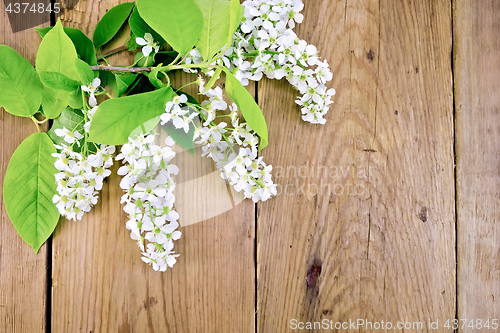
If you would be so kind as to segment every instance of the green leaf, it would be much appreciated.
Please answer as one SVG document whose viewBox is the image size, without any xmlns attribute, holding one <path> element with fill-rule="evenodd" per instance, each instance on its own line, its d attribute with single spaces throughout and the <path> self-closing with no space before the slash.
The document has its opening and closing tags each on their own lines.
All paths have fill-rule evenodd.
<svg viewBox="0 0 500 333">
<path fill-rule="evenodd" d="M 160 115 L 156 117 L 147 121 L 143 124 L 132 131 L 129 135 L 129 137 L 134 138 L 141 134 L 142 133 L 148 133 L 153 130 L 160 121 Z"/>
<path fill-rule="evenodd" d="M 134 82 L 139 74 L 115 74 L 116 85 L 117 89 L 116 95 L 117 97 L 121 97 L 125 92 Z"/>
<path fill-rule="evenodd" d="M 28 60 L 19 55 L 15 50 L 8 46 L 4 45 L 0 45 L 0 106 L 4 107 L 6 111 L 14 115 L 28 117 L 32 115 L 38 111 L 42 98 L 42 92 L 41 83 L 38 74 Z"/>
<path fill-rule="evenodd" d="M 75 90 L 82 85 L 79 81 L 72 80 L 65 75 L 57 72 L 40 71 L 39 73 L 42 83 L 46 86 L 53 89 L 68 91 L 70 92 Z"/>
<path fill-rule="evenodd" d="M 131 85 L 127 91 L 128 96 L 129 95 L 133 95 L 140 94 L 157 90 L 157 88 L 151 84 L 148 77 L 144 75 L 139 75 L 132 85 Z"/>
<path fill-rule="evenodd" d="M 114 78 L 114 74 L 112 72 L 108 71 L 97 71 L 97 74 L 101 81 L 101 87 L 105 87 L 108 83 L 109 79 Z"/>
<path fill-rule="evenodd" d="M 75 64 L 75 59 L 77 59 L 77 54 L 74 46 L 70 38 L 65 34 L 59 18 L 55 27 L 45 35 L 39 47 L 36 60 L 36 68 L 38 72 L 46 71 L 51 72 L 58 72 L 74 80 L 79 80 L 79 77 L 76 71 Z"/>
<path fill-rule="evenodd" d="M 139 67 L 148 67 L 153 66 L 155 62 L 155 58 L 156 54 L 152 52 L 146 57 L 144 57 L 142 52 L 137 52 L 135 55 L 135 62 L 138 62 L 135 64 Z"/>
<path fill-rule="evenodd" d="M 203 26 L 203 15 L 199 8 L 193 0 L 138 0 L 137 5 L 140 15 L 145 21 L 150 26 L 162 36 L 172 47 L 176 51 L 182 54 L 187 54 L 193 47 L 197 41 Z"/>
<path fill-rule="evenodd" d="M 55 159 L 51 154 L 57 151 L 46 133 L 37 132 L 33 134 L 23 141 L 13 154 L 8 166 L 3 186 L 3 198 L 8 215 L 22 239 L 30 245 L 36 254 L 41 246 L 52 233 L 56 226 L 59 219 L 59 213 L 52 201 L 52 197 L 57 193 L 54 175 L 57 171 L 54 165 Z"/>
<path fill-rule="evenodd" d="M 103 102 L 99 107 L 94 115 L 90 129 L 90 135 L 89 140 L 94 142 L 103 144 L 120 145 L 128 142 L 128 138 L 131 132 L 142 124 L 155 117 L 159 116 L 164 112 L 166 102 L 171 100 L 175 95 L 172 89 L 169 87 L 138 95 L 128 96 L 117 99 L 110 99 Z"/>
<path fill-rule="evenodd" d="M 139 48 L 139 46 L 136 42 L 136 35 L 132 32 L 134 31 L 130 31 L 130 37 L 127 42 L 127 47 L 128 51 L 133 51 Z"/>
<path fill-rule="evenodd" d="M 71 131 L 77 130 L 79 133 L 83 134 L 84 117 L 82 111 L 66 107 L 57 119 L 55 119 L 53 125 L 47 133 L 52 140 L 55 144 L 59 145 L 63 143 L 67 144 L 63 139 L 55 134 L 55 130 L 65 128 Z M 77 144 L 72 147 L 77 148 L 78 146 Z"/>
<path fill-rule="evenodd" d="M 62 143 L 67 144 L 63 139 L 55 134 L 55 130 L 65 128 L 71 131 L 77 130 L 81 134 L 85 133 L 83 126 L 85 122 L 84 117 L 82 111 L 78 109 L 73 109 L 67 106 L 62 112 L 60 116 L 56 119 L 54 121 L 53 125 L 47 133 L 54 143 L 58 145 Z M 81 152 L 81 148 L 84 144 L 84 137 L 80 141 L 80 145 L 73 145 L 73 150 L 77 152 Z M 95 145 L 89 141 L 88 145 L 89 153 L 94 153 L 97 151 Z"/>
<path fill-rule="evenodd" d="M 146 77 L 142 75 L 138 75 L 132 84 L 127 88 L 126 93 L 128 95 L 133 95 L 131 92 L 138 86 L 142 78 L 145 82 L 146 81 Z M 147 92 L 152 91 L 157 89 L 152 89 L 150 90 L 145 90 L 141 92 Z"/>
<path fill-rule="evenodd" d="M 226 76 L 225 90 L 230 98 L 238 107 L 241 111 L 247 124 L 259 135 L 260 139 L 259 151 L 265 148 L 268 144 L 268 134 L 267 125 L 263 113 L 253 98 L 243 85 L 236 79 L 228 69 L 224 69 Z"/>
<path fill-rule="evenodd" d="M 111 76 L 108 77 L 108 85 L 111 89 L 115 97 L 121 97 L 129 88 L 133 87 L 134 83 L 138 80 L 137 78 L 140 74 L 130 74 L 132 73 L 124 74 L 120 74 L 116 73 L 116 74 L 111 73 Z"/>
<path fill-rule="evenodd" d="M 112 8 L 104 15 L 98 23 L 95 29 L 93 36 L 93 40 L 96 48 L 99 49 L 100 47 L 108 42 L 115 36 L 129 16 L 134 6 L 134 2 L 130 2 L 126 3 L 123 3 Z"/>
<path fill-rule="evenodd" d="M 160 46 L 162 46 L 166 43 L 164 39 L 153 29 L 148 25 L 140 15 L 138 11 L 137 7 L 135 7 L 129 19 L 129 23 L 131 30 L 134 35 L 134 43 L 135 41 L 135 37 L 140 37 L 144 38 L 146 33 L 150 33 L 153 37 L 154 41 L 159 43 Z"/>
<path fill-rule="evenodd" d="M 72 108 L 81 110 L 83 107 L 82 91 L 80 85 L 77 89 L 69 93 L 68 98 L 68 105 Z"/>
<path fill-rule="evenodd" d="M 97 64 L 97 62 L 93 43 L 80 29 L 68 27 L 64 27 L 63 29 L 67 36 L 70 38 L 74 45 L 79 58 L 87 63 L 92 66 Z M 46 27 L 44 28 L 36 28 L 37 31 L 42 38 L 54 27 Z"/>
<path fill-rule="evenodd" d="M 196 46 L 200 52 L 204 60 L 210 60 L 216 53 L 222 49 L 227 42 L 228 38 L 230 22 L 230 2 L 226 0 L 195 0 L 195 1 L 203 13 L 203 28 L 199 36 Z"/>
<path fill-rule="evenodd" d="M 87 86 L 88 84 L 92 83 L 92 82 L 94 78 L 94 73 L 90 67 L 87 63 L 79 59 L 75 59 L 75 67 L 79 77 L 82 84 Z"/>
<path fill-rule="evenodd" d="M 149 72 L 149 74 L 147 74 L 150 81 L 156 88 L 161 88 L 165 86 L 166 84 L 161 81 L 158 77 L 160 67 L 164 64 L 160 63 Z"/>
<path fill-rule="evenodd" d="M 43 40 L 44 37 L 47 33 L 48 32 L 54 27 L 50 26 L 49 27 L 39 28 L 35 28 L 35 29 Z"/>
<path fill-rule="evenodd" d="M 219 67 L 215 72 L 214 74 L 209 81 L 202 92 L 202 94 L 206 93 L 209 89 L 211 89 L 217 80 L 219 78 L 222 71 L 222 67 Z"/>
<path fill-rule="evenodd" d="M 244 13 L 244 6 L 240 4 L 240 0 L 231 0 L 230 5 L 230 18 L 229 31 L 227 43 L 229 45 L 233 44 L 232 43 L 232 37 L 234 33 L 240 24 L 242 20 Z"/>
<path fill-rule="evenodd" d="M 68 93 L 62 90 L 58 90 L 47 87 L 43 85 L 42 86 L 43 95 L 42 100 L 42 106 L 43 112 L 45 117 L 52 119 L 57 118 L 61 113 L 64 108 L 68 105 L 69 97 Z"/>
<path fill-rule="evenodd" d="M 118 91 L 115 74 L 114 74 L 110 72 L 106 72 L 110 74 L 105 76 L 107 76 L 107 83 L 108 87 L 110 87 L 114 97 L 117 97 L 118 95 Z"/>
</svg>

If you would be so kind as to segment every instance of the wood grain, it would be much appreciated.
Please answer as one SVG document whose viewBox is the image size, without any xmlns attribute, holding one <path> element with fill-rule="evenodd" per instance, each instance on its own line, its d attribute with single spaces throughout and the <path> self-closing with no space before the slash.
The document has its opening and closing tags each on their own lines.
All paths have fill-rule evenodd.
<svg viewBox="0 0 500 333">
<path fill-rule="evenodd" d="M 0 332 L 40 332 L 46 329 L 47 255 L 53 255 L 51 322 L 52 332 L 254 332 L 280 332 L 289 331 L 291 321 L 350 320 L 423 322 L 423 331 L 428 331 L 427 321 L 459 318 L 496 319 L 500 311 L 497 300 L 500 295 L 498 254 L 500 250 L 498 220 L 500 155 L 497 151 L 500 59 L 500 5 L 495 1 L 453 0 L 453 12 L 449 1 L 305 0 L 304 21 L 296 30 L 300 37 L 317 46 L 321 55 L 329 61 L 335 79 L 328 85 L 338 90 L 324 126 L 303 123 L 294 101 L 296 94 L 287 83 L 265 80 L 259 83 L 258 99 L 270 127 L 270 145 L 263 153 L 265 161 L 274 166 L 274 177 L 282 195 L 257 206 L 257 268 L 254 259 L 254 205 L 249 201 L 242 201 L 221 182 L 208 159 L 179 151 L 176 163 L 181 166 L 176 206 L 189 218 L 181 221 L 183 236 L 176 244 L 176 251 L 182 255 L 173 270 L 157 274 L 140 260 L 140 252 L 125 230 L 126 217 L 119 202 L 121 194 L 116 164 L 94 210 L 79 222 L 61 220 L 54 236 L 52 254 L 43 245 L 37 257 L 17 234 L 0 202 Z M 0 183 L 15 148 L 36 129 L 30 120 L 12 116 L 1 109 L 0 114 L 1 133 Z M 90 37 L 103 14 L 122 0 L 85 0 L 61 16 L 64 25 L 79 28 Z M 39 38 L 34 28 L 13 34 L 1 3 L 0 44 L 7 44 L 34 63 Z M 112 65 L 133 63 L 131 55 L 122 54 L 109 58 Z M 179 73 L 171 81 L 176 88 L 190 82 L 194 77 Z M 194 95 L 197 89 L 191 85 L 185 90 Z M 118 44 L 126 39 L 127 31 L 123 31 Z M 456 157 L 456 188 L 453 168 Z M 453 92 L 455 96 L 455 120 L 453 112 Z M 454 42 L 452 74 L 452 31 Z"/>
<path fill-rule="evenodd" d="M 498 300 L 500 296 L 500 265 L 499 261 L 500 241 L 499 213 L 500 195 L 500 184 L 498 168 L 500 161 L 500 155 L 498 147 L 500 112 L 500 42 L 498 38 L 500 31 L 500 3 L 496 1 L 477 1 L 458 0 L 453 2 L 454 8 L 454 66 L 456 125 L 457 201 L 458 296 L 458 318 L 490 320 L 499 318 L 500 310 Z M 467 326 L 462 332 L 473 332 Z"/>
<path fill-rule="evenodd" d="M 165 273 L 155 272 L 140 259 L 140 252 L 125 227 L 126 217 L 119 202 L 122 191 L 119 187 L 120 178 L 116 174 L 117 164 L 101 193 L 99 202 L 81 222 L 63 221 L 57 229 L 54 237 L 52 327 L 55 332 L 254 332 L 254 204 L 247 201 L 220 215 L 198 223 L 191 221 L 181 228 L 182 238 L 176 242 L 175 249 L 180 256 L 174 268 Z M 62 16 L 63 24 L 81 28 L 87 35 L 91 35 L 96 23 L 105 12 L 120 2 L 107 0 L 103 1 L 80 1 L 74 10 Z M 196 192 L 185 189 L 176 199 L 176 204 L 186 210 L 201 212 L 201 216 L 207 212 L 206 207 L 219 197 L 213 193 L 213 181 L 202 179 L 197 182 Z M 177 160 L 183 173 L 177 181 L 178 185 L 212 173 L 212 166 L 208 159 L 199 157 L 195 159 L 186 153 L 179 154 Z M 132 63 L 131 59 L 119 55 L 109 60 L 112 65 Z M 179 87 L 189 81 L 185 74 L 172 78 L 173 85 Z"/>
<path fill-rule="evenodd" d="M 264 159 L 274 166 L 275 179 L 283 192 L 278 198 L 258 205 L 257 236 L 258 289 L 257 327 L 259 332 L 284 332 L 290 329 L 290 320 L 307 321 L 331 320 L 337 322 L 361 319 L 387 322 L 441 320 L 455 317 L 455 260 L 452 79 L 450 54 L 452 42 L 451 7 L 449 1 L 305 1 L 304 21 L 297 30 L 300 37 L 317 46 L 320 54 L 329 61 L 335 77 L 329 86 L 336 88 L 337 94 L 324 126 L 314 126 L 301 121 L 298 107 L 294 105 L 295 92 L 284 82 L 264 81 L 257 94 L 270 128 L 270 146 L 264 152 Z"/>
<path fill-rule="evenodd" d="M 0 332 L 43 332 L 46 326 L 45 309 L 46 304 L 47 258 L 47 246 L 43 245 L 36 256 L 32 248 L 21 239 L 11 222 L 5 209 L 2 196 L 0 202 Z M 16 148 L 23 140 L 37 130 L 30 118 L 15 117 L 0 107 L 0 192 L 3 191 L 3 182 L 9 161 Z M 0 43 L 11 47 L 34 64 L 40 39 L 34 28 L 13 33 L 5 11 L 4 2 L 0 3 Z M 39 27 L 48 25 L 44 24 Z"/>
</svg>

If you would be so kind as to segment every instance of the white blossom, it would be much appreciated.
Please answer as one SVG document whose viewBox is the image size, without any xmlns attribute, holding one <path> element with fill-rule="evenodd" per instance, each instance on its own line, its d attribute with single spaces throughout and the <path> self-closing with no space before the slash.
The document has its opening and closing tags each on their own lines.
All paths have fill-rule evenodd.
<svg viewBox="0 0 500 333">
<path fill-rule="evenodd" d="M 92 108 L 96 106 L 97 105 L 97 101 L 95 97 L 95 93 L 98 89 L 101 83 L 100 79 L 98 78 L 94 78 L 94 80 L 89 84 L 87 86 L 83 85 L 81 87 L 82 90 L 90 94 L 89 100 L 89 104 Z"/>
<path fill-rule="evenodd" d="M 159 43 L 155 42 L 152 35 L 149 33 L 145 33 L 145 34 L 144 38 L 140 37 L 136 37 L 136 43 L 141 46 L 143 46 L 142 51 L 144 57 L 147 57 L 154 51 L 156 54 L 159 50 Z"/>
<path fill-rule="evenodd" d="M 52 154 L 56 158 L 55 167 L 60 172 L 55 174 L 58 194 L 54 195 L 53 200 L 60 213 L 68 219 L 79 220 L 83 217 L 84 213 L 90 211 L 92 206 L 96 205 L 98 198 L 98 191 L 102 189 L 104 178 L 108 177 L 111 173 L 109 169 L 113 163 L 112 157 L 116 147 L 103 145 L 98 148 L 96 153 L 85 156 L 80 153 L 73 150 L 71 146 L 62 145 L 55 145 L 60 152 Z"/>
<path fill-rule="evenodd" d="M 54 130 L 54 133 L 68 143 L 72 144 L 76 142 L 78 146 L 80 146 L 80 142 L 79 142 L 83 137 L 84 136 L 77 131 L 70 131 L 64 127 L 63 128 L 57 129 Z"/>
<path fill-rule="evenodd" d="M 136 240 L 142 252 L 142 261 L 152 265 L 155 271 L 164 271 L 175 264 L 177 255 L 172 251 L 174 246 L 173 241 L 180 238 L 181 232 L 177 231 L 179 214 L 174 210 L 175 197 L 173 193 L 175 186 L 173 176 L 180 170 L 170 162 L 176 156 L 170 146 L 175 142 L 169 137 L 165 140 L 167 147 L 160 147 L 154 143 L 155 138 L 153 134 L 146 135 L 142 134 L 134 139 L 129 138 L 129 142 L 122 146 L 121 153 L 115 158 L 123 161 L 124 165 L 118 170 L 118 174 L 123 176 L 120 185 L 125 192 L 120 201 L 125 204 L 124 210 L 129 216 L 126 226 L 132 239 Z M 169 109 L 174 109 L 174 105 Z"/>
<path fill-rule="evenodd" d="M 280 79 L 285 78 L 302 94 L 297 99 L 297 104 L 301 105 L 302 120 L 323 125 L 326 121 L 324 117 L 333 102 L 331 98 L 336 92 L 332 89 L 326 89 L 326 85 L 333 77 L 326 60 L 320 60 L 315 46 L 299 39 L 293 31 L 295 24 L 302 22 L 304 16 L 300 13 L 304 6 L 301 0 L 246 0 L 243 4 L 245 8 L 242 24 L 233 36 L 232 44 L 225 53 L 223 58 L 218 60 L 214 65 L 223 64 L 231 70 L 236 78 L 244 85 L 248 85 L 250 80 L 258 82 L 264 75 L 271 79 Z M 195 49 L 187 56 L 186 63 L 199 63 L 203 61 L 199 52 Z M 310 99 L 311 95 L 318 95 L 321 102 L 317 102 L 318 98 Z M 214 71 L 206 71 L 209 76 Z M 195 70 L 189 69 L 190 73 Z"/>
<path fill-rule="evenodd" d="M 178 129 L 182 128 L 187 134 L 189 130 L 189 125 L 191 122 L 197 115 L 196 113 L 189 113 L 189 108 L 181 105 L 187 102 L 187 96 L 183 94 L 182 95 L 173 97 L 173 100 L 166 103 L 165 112 L 160 117 L 161 123 L 162 125 L 172 120 L 173 125 Z"/>
<path fill-rule="evenodd" d="M 229 107 L 230 113 L 226 116 L 231 119 L 232 128 L 228 129 L 226 122 L 215 123 L 205 121 L 201 127 L 196 127 L 195 134 L 195 143 L 202 145 L 202 156 L 210 157 L 221 172 L 221 176 L 229 182 L 237 192 L 244 192 L 245 197 L 250 198 L 255 202 L 264 201 L 277 194 L 276 186 L 273 182 L 270 174 L 272 167 L 265 164 L 261 158 L 257 156 L 259 139 L 247 123 L 241 122 L 237 114 L 236 104 L 232 103 Z M 216 103 L 219 110 L 223 104 L 227 109 L 227 103 L 221 104 L 223 100 L 222 92 L 217 89 L 210 89 L 204 94 L 210 99 L 202 104 L 200 112 L 204 117 L 208 117 L 206 109 L 215 109 L 211 103 Z"/>
</svg>

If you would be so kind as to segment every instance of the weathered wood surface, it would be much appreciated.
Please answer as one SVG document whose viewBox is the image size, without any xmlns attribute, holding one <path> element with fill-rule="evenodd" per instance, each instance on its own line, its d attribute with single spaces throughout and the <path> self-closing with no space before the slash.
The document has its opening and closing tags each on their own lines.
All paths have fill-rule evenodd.
<svg viewBox="0 0 500 333">
<path fill-rule="evenodd" d="M 6 212 L 2 197 L 0 201 L 0 332 L 42 332 L 46 325 L 46 316 L 47 245 L 43 245 L 37 255 L 18 235 Z M 2 185 L 10 158 L 19 144 L 26 138 L 37 130 L 33 122 L 28 118 L 15 117 L 0 108 L 0 181 Z M 34 28 L 13 34 L 4 6 L 3 1 L 0 5 L 0 43 L 11 47 L 34 64 L 40 38 Z M 39 27 L 48 25 L 44 24 Z"/>
<path fill-rule="evenodd" d="M 257 326 L 259 332 L 288 332 L 292 318 L 303 322 L 327 319 L 337 321 L 364 319 L 375 321 L 426 321 L 433 318 L 441 320 L 455 317 L 455 255 L 452 80 L 451 63 L 451 5 L 449 1 L 395 1 L 391 3 L 374 1 L 332 1 L 324 0 L 305 7 L 304 22 L 297 30 L 298 36 L 319 47 L 320 54 L 326 56 L 335 75 L 331 85 L 337 89 L 336 102 L 324 127 L 304 124 L 294 103 L 294 92 L 285 84 L 265 80 L 258 92 L 259 102 L 270 125 L 270 146 L 263 154 L 267 162 L 274 166 L 276 180 L 285 193 L 273 200 L 258 205 L 257 226 L 257 260 L 258 282 Z"/>
<path fill-rule="evenodd" d="M 291 321 L 354 320 L 423 322 L 426 332 L 428 320 L 440 322 L 439 332 L 452 331 L 442 326 L 448 318 L 493 319 L 499 314 L 498 237 L 498 155 L 496 147 L 500 57 L 499 36 L 500 5 L 495 1 L 454 0 L 453 5 L 448 1 L 305 0 L 304 22 L 296 28 L 298 36 L 317 46 L 321 56 L 329 61 L 335 79 L 328 85 L 338 90 L 325 126 L 305 124 L 300 118 L 299 108 L 294 104 L 296 93 L 287 83 L 265 80 L 259 83 L 256 95 L 270 127 L 270 145 L 263 153 L 266 162 L 273 165 L 275 181 L 280 186 L 281 196 L 256 206 L 249 201 L 241 202 L 211 175 L 213 167 L 209 161 L 181 153 L 176 162 L 185 167 L 178 181 L 178 210 L 197 212 L 182 227 L 183 236 L 174 249 L 181 255 L 174 269 L 164 274 L 155 272 L 140 261 L 140 252 L 125 230 L 126 217 L 120 205 L 119 177 L 113 173 L 100 195 L 100 203 L 79 222 L 61 220 L 54 235 L 51 254 L 43 246 L 38 256 L 19 238 L 0 203 L 0 332 L 42 332 L 46 327 L 57 332 L 289 332 Z M 36 130 L 30 120 L 14 117 L 1 110 L 1 183 L 10 157 L 19 143 Z M 64 25 L 78 27 L 90 37 L 100 17 L 121 0 L 81 1 L 61 18 Z M 33 29 L 12 34 L 1 3 L 0 43 L 10 45 L 33 63 L 40 38 Z M 220 211 L 236 206 L 223 214 L 198 223 L 194 223 L 215 213 L 204 207 L 215 204 Z M 111 64 L 131 64 L 131 57 L 119 55 L 110 59 Z M 188 75 L 176 75 L 172 82 L 178 87 L 190 82 Z M 213 188 L 220 189 L 220 201 L 209 195 Z M 47 255 L 51 255 L 52 266 L 47 274 Z M 47 310 L 47 290 L 53 290 Z M 194 94 L 193 85 L 185 90 Z"/>
<path fill-rule="evenodd" d="M 463 318 L 488 320 L 499 319 L 500 307 L 498 300 L 500 296 L 500 224 L 500 179 L 499 175 L 500 151 L 498 144 L 500 137 L 500 10 L 500 3 L 494 0 L 481 2 L 463 0 L 454 2 L 454 65 L 456 125 L 457 201 L 458 277 L 458 317 Z"/>
</svg>

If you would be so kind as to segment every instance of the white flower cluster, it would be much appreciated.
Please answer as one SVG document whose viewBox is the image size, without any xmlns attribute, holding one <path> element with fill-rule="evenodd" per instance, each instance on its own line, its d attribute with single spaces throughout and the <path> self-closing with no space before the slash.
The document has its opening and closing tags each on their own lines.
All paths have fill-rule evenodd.
<svg viewBox="0 0 500 333">
<path fill-rule="evenodd" d="M 257 158 L 249 148 L 240 148 L 238 154 L 235 156 L 231 156 L 230 160 L 231 161 L 224 166 L 223 178 L 227 179 L 237 192 L 243 191 L 246 198 L 250 198 L 255 202 L 264 201 L 277 194 L 276 184 L 273 183 L 271 173 L 272 169 L 272 165 L 267 165 L 263 162 L 262 157 Z"/>
<path fill-rule="evenodd" d="M 91 108 L 89 111 L 81 110 L 84 115 L 85 119 L 84 129 L 86 133 L 89 133 L 89 131 L 92 119 L 98 107 L 97 102 L 95 95 L 95 92 L 99 89 L 101 82 L 102 81 L 98 78 L 94 78 L 93 82 L 92 82 L 87 86 L 83 85 L 82 84 L 81 89 L 86 92 L 89 93 L 89 104 Z"/>
<path fill-rule="evenodd" d="M 247 123 L 240 123 L 237 111 L 237 106 L 233 103 L 229 108 L 231 112 L 228 116 L 231 120 L 232 129 L 223 121 L 216 125 L 213 121 L 215 117 L 215 111 L 225 111 L 228 107 L 224 100 L 220 87 L 208 90 L 205 94 L 210 100 L 202 102 L 201 111 L 205 120 L 202 127 L 198 127 L 195 133 L 195 143 L 202 145 L 202 156 L 210 157 L 221 172 L 222 179 L 227 179 L 237 192 L 243 191 L 246 198 L 251 198 L 254 202 L 267 200 L 277 192 L 270 173 L 272 166 L 266 166 L 261 157 L 257 157 L 259 139 Z M 204 89 L 202 84 L 200 90 Z"/>
<path fill-rule="evenodd" d="M 297 98 L 296 103 L 301 106 L 302 119 L 309 122 L 322 124 L 326 122 L 324 116 L 333 102 L 331 98 L 335 93 L 335 89 L 327 89 L 326 84 L 333 76 L 326 60 L 321 61 L 315 46 L 299 39 L 293 31 L 296 22 L 302 22 L 303 16 L 299 13 L 303 8 L 302 0 L 246 0 L 243 4 L 245 8 L 243 22 L 233 36 L 233 43 L 218 62 L 231 69 L 239 81 L 244 85 L 248 84 L 249 80 L 258 81 L 265 75 L 271 79 L 279 79 L 286 78 L 302 95 Z M 186 63 L 202 63 L 201 55 L 198 50 L 194 49 L 186 60 Z M 212 75 L 214 71 L 209 71 L 207 75 Z"/>
<path fill-rule="evenodd" d="M 227 179 L 237 192 L 243 191 L 246 198 L 250 198 L 255 202 L 268 200 L 272 195 L 276 195 L 276 186 L 273 182 L 270 174 L 272 166 L 266 166 L 261 157 L 257 157 L 259 138 L 247 123 L 240 123 L 236 103 L 229 106 L 230 113 L 222 116 L 230 117 L 232 128 L 226 122 L 214 123 L 217 113 L 228 110 L 228 106 L 223 97 L 223 91 L 219 86 L 202 93 L 210 99 L 203 101 L 201 105 L 194 106 L 205 121 L 200 125 L 195 124 L 192 116 L 183 116 L 188 111 L 174 111 L 188 108 L 181 108 L 180 104 L 187 101 L 185 94 L 174 98 L 174 105 L 167 103 L 166 112 L 161 117 L 162 121 L 168 121 L 176 114 L 183 112 L 182 121 L 173 121 L 174 127 L 187 129 L 191 122 L 195 127 L 194 139 L 196 144 L 202 145 L 202 156 L 210 157 L 221 172 L 222 179 Z M 200 77 L 200 94 L 204 89 L 204 84 Z"/>
<path fill-rule="evenodd" d="M 55 174 L 58 194 L 54 195 L 53 200 L 57 207 L 61 215 L 65 216 L 67 219 L 80 220 L 85 212 L 89 212 L 92 206 L 96 204 L 98 199 L 98 191 L 102 189 L 104 178 L 108 177 L 111 173 L 109 169 L 113 163 L 113 153 L 116 151 L 114 146 L 101 145 L 95 154 L 85 156 L 78 152 L 73 151 L 73 147 L 63 144 L 54 146 L 61 152 L 52 154 L 56 159 L 55 166 L 60 172 Z M 68 143 L 72 143 L 74 139 L 82 135 L 75 131 L 72 133 L 65 129 L 55 131 L 58 136 L 63 136 Z"/>
<path fill-rule="evenodd" d="M 170 146 L 175 143 L 169 136 L 165 142 L 168 147 L 160 147 L 154 143 L 155 136 L 151 134 L 147 135 L 141 134 L 135 139 L 129 138 L 129 143 L 122 146 L 121 152 L 115 159 L 124 161 L 124 165 L 118 170 L 118 174 L 124 176 L 119 186 L 127 192 L 122 197 L 121 202 L 125 203 L 124 210 L 129 216 L 126 226 L 131 232 L 131 238 L 137 241 L 143 255 L 142 260 L 147 263 L 152 265 L 155 271 L 164 271 L 175 264 L 177 255 L 173 253 L 174 241 L 180 238 L 181 232 L 176 230 L 179 225 L 177 221 L 179 216 L 173 207 L 175 199 L 173 192 L 175 185 L 172 175 L 176 175 L 179 170 L 171 161 L 175 155 Z"/>
<path fill-rule="evenodd" d="M 54 145 L 59 152 L 52 155 L 56 158 L 55 166 L 60 172 L 55 175 L 58 194 L 54 195 L 53 200 L 57 207 L 60 213 L 68 219 L 79 220 L 83 217 L 84 213 L 90 211 L 92 206 L 96 204 L 98 200 L 98 191 L 102 189 L 104 178 L 108 177 L 111 173 L 109 169 L 113 164 L 113 155 L 115 151 L 115 146 L 100 145 L 100 147 L 94 144 L 96 152 L 89 155 L 88 144 L 85 136 L 75 129 L 71 131 L 64 127 L 63 128 L 55 129 L 54 133 L 64 141 L 58 145 Z M 88 133 L 91 119 L 97 108 L 97 102 L 95 97 L 95 93 L 98 89 L 101 82 L 99 78 L 95 78 L 88 86 L 81 85 L 82 90 L 90 94 L 89 103 L 92 109 L 88 111 L 82 110 L 83 115 L 86 122 L 83 127 L 84 131 Z M 74 147 L 75 143 L 80 148 L 81 152 L 75 151 Z M 83 145 L 79 142 L 83 139 Z"/>
<path fill-rule="evenodd" d="M 162 125 L 170 121 L 171 121 L 177 129 L 182 128 L 187 134 L 189 130 L 189 125 L 192 121 L 197 115 L 196 113 L 189 114 L 188 108 L 181 108 L 181 104 L 186 103 L 187 101 L 187 95 L 181 95 L 179 96 L 175 96 L 172 101 L 167 102 L 166 105 L 165 113 L 162 114 L 160 118 Z"/>
</svg>

